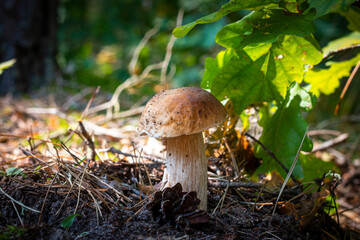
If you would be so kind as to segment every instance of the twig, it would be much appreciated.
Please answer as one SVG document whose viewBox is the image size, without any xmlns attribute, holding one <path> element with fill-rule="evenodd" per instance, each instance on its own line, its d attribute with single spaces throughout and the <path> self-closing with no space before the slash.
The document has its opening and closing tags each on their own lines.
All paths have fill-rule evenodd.
<svg viewBox="0 0 360 240">
<path fill-rule="evenodd" d="M 129 202 L 131 202 L 133 201 L 124 195 L 124 194 L 113 187 L 96 176 L 90 173 L 87 174 L 93 177 L 100 182 L 111 189 L 120 196 L 122 197 Z"/>
<path fill-rule="evenodd" d="M 24 226 L 24 224 L 22 218 L 21 218 L 19 213 L 15 205 L 13 200 L 11 200 L 11 202 L 14 208 L 19 219 L 22 226 Z"/>
<path fill-rule="evenodd" d="M 241 191 L 238 191 L 235 187 L 234 189 L 235 193 L 244 201 L 246 202 L 247 201 L 245 197 L 239 192 Z M 251 206 L 251 205 L 247 203 L 246 203 L 249 209 Z"/>
<path fill-rule="evenodd" d="M 81 130 L 82 135 L 84 136 L 86 140 L 85 143 L 88 147 L 88 153 L 90 153 L 90 156 L 87 157 L 90 159 L 91 159 L 91 161 L 95 162 L 95 155 L 96 157 L 95 147 L 94 143 L 91 137 L 87 131 L 86 130 L 82 122 L 83 121 L 79 121 L 79 125 Z"/>
<path fill-rule="evenodd" d="M 352 159 L 353 155 L 358 148 L 360 143 L 360 137 L 358 134 L 355 140 L 352 144 L 349 151 L 345 156 L 349 159 Z"/>
<path fill-rule="evenodd" d="M 19 147 L 20 150 L 26 155 L 30 155 L 35 159 L 39 161 L 46 166 L 53 170 L 54 173 L 55 171 L 55 169 L 51 167 L 53 166 L 49 165 L 49 163 L 44 161 L 37 156 L 33 154 L 33 153 L 22 147 Z"/>
<path fill-rule="evenodd" d="M 337 118 L 333 118 L 329 119 L 323 121 L 318 124 L 317 124 L 316 128 L 322 129 L 323 128 L 334 126 L 345 122 L 356 123 L 360 122 L 360 115 L 344 115 L 346 116 L 341 116 Z"/>
<path fill-rule="evenodd" d="M 89 87 L 89 88 L 82 89 L 81 91 L 69 97 L 63 105 L 62 103 L 61 109 L 64 111 L 68 110 L 68 109 L 73 103 L 78 101 L 85 96 L 93 92 L 93 89 Z"/>
<path fill-rule="evenodd" d="M 303 192 L 302 192 L 299 194 L 295 196 L 288 200 L 286 201 L 290 202 L 294 201 L 294 200 L 303 196 L 310 192 L 311 192 L 317 188 L 319 187 L 316 185 L 314 186 L 313 186 L 307 190 Z"/>
<path fill-rule="evenodd" d="M 143 81 L 144 78 L 148 75 L 150 71 L 161 68 L 162 62 L 157 64 L 153 64 L 146 67 L 140 76 L 135 74 L 135 67 L 138 60 L 139 54 L 140 52 L 147 43 L 151 37 L 157 33 L 159 26 L 155 26 L 154 28 L 147 32 L 136 48 L 134 52 L 131 60 L 129 66 L 129 70 L 131 77 L 127 79 L 117 87 L 110 101 L 89 109 L 89 114 L 108 109 L 107 110 L 107 119 L 111 119 L 113 113 L 112 108 L 114 108 L 114 112 L 120 112 L 120 105 L 118 101 L 120 95 L 122 91 L 135 85 Z"/>
<path fill-rule="evenodd" d="M 360 207 L 360 203 L 354 206 L 350 204 L 343 200 L 339 199 L 337 202 L 342 208 L 346 208 L 340 212 L 337 213 L 340 214 L 348 211 L 352 211 L 359 215 L 360 215 L 360 209 L 357 209 Z M 333 216 L 337 214 L 335 213 L 332 214 L 332 215 L 329 216 Z"/>
<path fill-rule="evenodd" d="M 154 186 L 152 184 L 150 175 L 147 167 L 146 166 L 142 156 L 141 157 L 142 151 L 142 149 L 139 153 L 139 164 L 141 159 L 142 160 L 142 164 L 144 165 L 145 170 L 149 183 L 150 187 Z"/>
<path fill-rule="evenodd" d="M 10 134 L 4 133 L 0 133 L 0 136 L 5 137 L 23 138 L 28 138 L 29 136 L 24 135 Z M 37 140 L 43 141 L 44 142 L 51 143 L 58 146 L 62 146 L 59 144 L 51 142 L 53 141 L 47 140 L 46 140 L 39 138 L 32 137 L 32 139 Z"/>
<path fill-rule="evenodd" d="M 110 207 L 105 200 L 106 197 L 110 202 L 114 203 L 114 201 L 110 196 L 106 196 L 106 194 L 102 194 L 102 192 L 97 189 L 94 188 L 90 183 L 86 183 L 84 186 L 86 190 L 92 192 L 92 194 L 93 194 L 99 198 L 99 199 L 110 212 L 111 208 Z M 87 171 L 86 174 L 88 175 Z M 103 195 L 105 196 L 102 196 Z"/>
<path fill-rule="evenodd" d="M 234 155 L 230 147 L 227 142 L 226 138 L 223 138 L 223 140 L 228 151 L 229 151 L 232 162 L 233 163 L 236 175 L 236 177 L 239 177 L 240 176 L 240 172 L 238 166 Z"/>
<path fill-rule="evenodd" d="M 55 215 L 61 214 L 60 213 L 60 212 L 66 201 L 70 193 L 74 187 L 76 182 L 78 179 L 80 175 L 81 174 L 77 175 L 76 174 L 74 183 L 70 183 L 72 182 L 69 180 L 68 180 L 70 184 L 71 185 L 69 190 L 66 195 L 65 198 L 62 203 L 60 207 L 56 213 Z M 67 170 L 71 172 L 66 166 L 65 164 L 64 166 Z"/>
<path fill-rule="evenodd" d="M 125 153 L 113 147 L 109 147 L 111 148 L 103 149 L 98 149 L 99 152 L 108 152 L 120 154 L 127 157 L 137 157 L 134 155 L 129 153 Z M 165 161 L 161 159 L 145 155 L 142 155 L 142 158 L 145 158 L 149 160 L 154 162 L 159 163 L 165 164 Z"/>
<path fill-rule="evenodd" d="M 98 86 L 95 91 L 92 92 L 92 95 L 85 108 L 81 116 L 81 121 L 85 121 L 84 120 L 89 113 L 90 112 L 90 108 L 91 104 L 93 101 L 96 95 L 99 91 L 100 90 L 100 86 Z M 74 133 L 74 132 L 71 132 L 71 133 L 65 142 L 66 143 L 71 139 Z M 78 129 L 79 126 L 77 126 L 77 129 Z M 75 130 L 76 133 L 77 130 L 76 130 Z"/>
<path fill-rule="evenodd" d="M 134 153 L 133 162 L 135 162 L 136 169 L 135 167 L 134 172 L 134 179 L 136 179 L 135 184 L 139 186 L 140 185 L 144 185 L 143 176 L 142 178 L 141 170 L 138 163 L 140 163 L 140 156 L 139 158 L 136 154 L 136 149 L 133 142 L 132 141 L 132 145 Z M 138 177 L 139 181 L 135 178 L 136 172 L 137 171 L 138 173 Z M 141 201 L 142 194 L 141 190 L 140 193 L 140 199 Z M 141 151 L 140 154 L 141 156 Z"/>
<path fill-rule="evenodd" d="M 88 194 L 90 195 L 94 202 L 96 213 L 98 227 L 100 224 L 99 213 L 102 218 L 102 213 L 98 203 L 97 202 L 95 198 L 89 189 L 88 191 L 87 189 Z"/>
<path fill-rule="evenodd" d="M 285 172 L 289 172 L 289 169 L 284 165 L 283 164 L 280 160 L 277 159 L 275 155 L 258 140 L 254 137 L 248 133 L 246 131 L 245 136 L 246 136 L 250 138 L 260 145 L 272 158 L 276 161 Z M 297 181 L 295 177 L 291 174 L 291 179 L 296 183 Z"/>
<path fill-rule="evenodd" d="M 54 182 L 54 181 L 58 175 L 59 171 L 60 173 L 61 167 L 62 166 L 60 166 L 58 171 L 56 173 L 49 186 L 44 199 L 41 209 L 38 221 L 38 224 L 40 224 L 42 216 L 43 210 L 45 206 L 46 200 L 48 196 L 48 194 Z"/>
<path fill-rule="evenodd" d="M 165 83 L 167 80 L 166 74 L 171 57 L 172 53 L 172 49 L 176 40 L 176 37 L 173 35 L 171 35 L 170 39 L 167 46 L 166 51 L 165 57 L 161 67 L 160 80 L 161 84 L 165 84 Z M 179 9 L 176 22 L 176 27 L 181 26 L 183 17 L 183 13 L 184 13 L 183 9 Z"/>
<path fill-rule="evenodd" d="M 228 193 L 229 185 L 229 181 L 228 184 L 223 195 L 220 199 L 217 205 L 212 213 L 212 214 L 216 214 L 215 213 L 219 207 L 220 205 L 221 207 L 222 205 L 226 197 L 227 191 Z M 220 209 L 222 208 L 220 207 Z"/>
<path fill-rule="evenodd" d="M 112 108 L 114 108 L 114 112 L 119 112 L 120 108 L 118 100 L 120 95 L 124 90 L 133 86 L 141 82 L 147 77 L 150 72 L 156 69 L 160 69 L 161 65 L 161 63 L 156 63 L 158 64 L 153 64 L 146 67 L 141 75 L 139 76 L 134 75 L 127 79 L 121 84 L 117 87 L 111 99 L 107 102 L 89 109 L 88 114 L 90 114 L 98 112 L 103 110 L 107 110 L 107 119 L 111 119 L 112 117 Z"/>
<path fill-rule="evenodd" d="M 263 233 L 258 236 L 259 239 L 263 239 L 261 237 L 264 235 L 268 234 L 279 240 L 281 240 L 283 239 L 279 237 L 269 231 L 267 231 Z"/>
<path fill-rule="evenodd" d="M 96 124 L 92 122 L 87 121 L 82 121 L 82 122 L 85 128 L 93 132 L 94 135 L 99 136 L 108 136 L 121 139 L 121 138 L 125 138 L 125 136 L 119 129 L 109 128 L 105 128 Z"/>
<path fill-rule="evenodd" d="M 336 240 L 338 239 L 326 231 L 324 229 L 320 228 L 320 229 L 328 238 L 329 239 Z"/>
<path fill-rule="evenodd" d="M 341 53 L 345 53 L 347 51 L 352 52 L 358 48 L 360 48 L 360 44 L 355 44 L 357 45 L 352 45 L 352 46 L 339 49 L 334 51 L 330 51 L 327 55 L 324 56 L 322 62 L 320 64 L 328 60 L 328 59 L 336 54 Z"/>
<path fill-rule="evenodd" d="M 171 51 L 174 44 L 175 39 L 171 38 L 168 44 L 166 53 L 165 58 L 162 62 L 154 64 L 149 65 L 144 69 L 140 75 L 137 75 L 135 71 L 136 64 L 138 60 L 140 51 L 147 43 L 151 37 L 157 33 L 159 27 L 155 26 L 154 28 L 147 32 L 136 48 L 134 52 L 131 60 L 129 66 L 130 77 L 117 87 L 110 101 L 90 109 L 88 113 L 94 113 L 103 110 L 107 110 L 106 116 L 106 120 L 113 119 L 113 114 L 120 112 L 120 108 L 119 97 L 122 92 L 126 89 L 136 85 L 144 80 L 144 79 L 149 78 L 149 73 L 154 70 L 161 69 L 161 75 L 166 77 L 166 73 L 171 56 Z M 178 20 L 182 18 L 182 11 L 179 11 Z"/>
<path fill-rule="evenodd" d="M 219 187 L 224 188 L 224 187 L 237 188 L 260 188 L 264 187 L 264 184 L 257 183 L 253 183 L 237 182 L 211 182 L 210 181 L 209 186 L 215 187 Z"/>
<path fill-rule="evenodd" d="M 334 162 L 335 162 L 337 166 L 343 166 L 347 164 L 348 163 L 348 159 L 351 159 L 351 157 L 344 154 L 339 151 L 332 148 L 329 148 L 328 150 L 327 148 L 327 152 L 331 154 L 334 158 Z M 351 150 L 347 153 L 350 153 L 351 155 Z"/>
<path fill-rule="evenodd" d="M 338 102 L 335 109 L 335 115 L 337 115 L 339 111 L 340 105 L 344 96 L 347 91 L 348 88 L 352 81 L 360 66 L 360 61 L 359 61 L 351 73 L 351 74 L 348 79 L 345 86 L 344 87 L 341 94 Z M 360 44 L 359 45 L 360 47 Z"/>
<path fill-rule="evenodd" d="M 258 202 L 263 190 L 264 190 L 265 187 L 268 182 L 268 180 L 260 190 L 257 197 L 251 210 L 253 212 L 254 212 L 257 202 Z"/>
<path fill-rule="evenodd" d="M 87 105 L 84 110 L 81 116 L 81 118 L 83 121 L 86 117 L 88 113 L 90 107 L 95 97 L 99 91 L 100 90 L 100 86 L 98 86 L 95 91 L 94 90 L 90 99 L 87 104 Z"/>
<path fill-rule="evenodd" d="M 19 205 L 31 211 L 38 213 L 40 213 L 40 211 L 36 210 L 25 205 L 21 202 L 16 200 L 9 195 L 0 187 L 0 192 L 1 192 L 7 197 L 11 200 L 13 201 Z"/>
<path fill-rule="evenodd" d="M 13 159 L 3 162 L 0 163 L 0 166 L 9 164 L 13 162 L 20 161 L 18 160 L 22 160 L 33 157 L 29 155 L 30 156 L 25 156 Z M 34 155 L 37 156 L 42 156 L 40 155 Z"/>
<path fill-rule="evenodd" d="M 73 214 L 76 214 L 77 209 L 79 205 L 81 192 L 82 182 L 86 171 L 88 166 L 89 166 L 90 161 L 88 158 L 88 162 L 87 160 L 86 165 L 84 169 L 83 168 L 82 176 L 81 176 L 79 184 L 78 197 L 75 209 Z"/>
<path fill-rule="evenodd" d="M 312 153 L 319 151 L 324 150 L 335 145 L 340 143 L 346 140 L 349 136 L 349 134 L 348 133 L 344 133 L 335 138 L 322 143 L 318 145 L 313 148 Z"/>
<path fill-rule="evenodd" d="M 125 223 L 129 222 L 132 218 L 140 213 L 146 206 L 147 205 L 144 205 L 130 217 L 125 221 Z"/>
<path fill-rule="evenodd" d="M 32 127 L 30 125 L 30 135 L 27 139 L 28 142 L 30 147 L 30 152 L 34 152 L 36 149 L 34 142 L 33 135 Z M 30 160 L 32 160 L 31 158 Z"/>
<path fill-rule="evenodd" d="M 25 111 L 28 114 L 38 115 L 39 114 L 44 114 L 55 115 L 61 117 L 61 118 L 69 120 L 69 117 L 64 113 L 59 110 L 60 109 L 54 108 L 44 108 L 34 107 L 32 108 L 26 108 Z"/>
<path fill-rule="evenodd" d="M 309 138 L 311 136 L 324 135 L 331 135 L 338 136 L 342 134 L 342 132 L 334 130 L 328 129 L 315 129 L 317 130 L 312 130 L 308 132 L 308 133 Z"/>
<path fill-rule="evenodd" d="M 148 42 L 152 36 L 153 36 L 158 32 L 160 27 L 158 23 L 154 28 L 150 29 L 144 36 L 136 47 L 134 51 L 133 55 L 128 68 L 130 73 L 133 74 L 135 73 L 135 68 L 141 51 Z"/>
<path fill-rule="evenodd" d="M 82 160 L 72 152 L 63 142 L 61 142 L 61 146 L 65 151 L 69 153 L 72 158 L 73 158 L 78 165 L 81 165 L 79 161 Z"/>
<path fill-rule="evenodd" d="M 265 203 L 260 202 L 256 203 L 252 202 L 248 202 L 244 201 L 246 202 L 240 202 L 240 204 L 256 205 L 263 206 L 267 206 L 274 205 L 274 203 L 272 202 L 263 202 Z M 286 202 L 285 201 L 280 201 L 277 203 L 281 204 Z"/>
<path fill-rule="evenodd" d="M 111 120 L 113 120 L 123 118 L 129 117 L 135 115 L 141 114 L 143 111 L 145 107 L 143 106 L 135 108 L 134 108 L 120 112 L 116 113 L 113 114 L 111 119 L 106 118 L 95 122 L 95 123 L 100 125 L 105 123 Z"/>
</svg>

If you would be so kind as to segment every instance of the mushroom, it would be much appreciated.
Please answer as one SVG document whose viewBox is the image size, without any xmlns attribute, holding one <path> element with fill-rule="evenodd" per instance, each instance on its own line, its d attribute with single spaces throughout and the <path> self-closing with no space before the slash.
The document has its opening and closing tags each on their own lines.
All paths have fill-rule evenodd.
<svg viewBox="0 0 360 240">
<path fill-rule="evenodd" d="M 199 199 L 201 200 L 199 208 L 206 211 L 207 209 L 207 158 L 205 152 L 205 148 L 202 131 L 220 124 L 226 119 L 227 113 L 223 105 L 211 94 L 203 89 L 192 87 L 181 88 L 163 91 L 153 97 L 146 105 L 141 117 L 138 131 L 140 135 L 147 134 L 152 137 L 166 140 L 167 151 L 166 160 L 166 167 L 163 178 L 164 187 L 171 187 L 179 182 L 182 186 L 184 191 L 196 191 Z"/>
</svg>

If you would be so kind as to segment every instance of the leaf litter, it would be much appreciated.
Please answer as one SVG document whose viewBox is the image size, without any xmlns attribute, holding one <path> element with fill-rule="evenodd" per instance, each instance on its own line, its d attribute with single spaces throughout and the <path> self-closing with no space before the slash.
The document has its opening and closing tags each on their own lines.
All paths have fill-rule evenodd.
<svg viewBox="0 0 360 240">
<path fill-rule="evenodd" d="M 351 223 L 343 218 L 359 218 L 359 193 L 357 188 L 360 177 L 356 168 L 347 165 L 342 184 L 337 176 L 325 174 L 312 183 L 298 185 L 289 183 L 282 193 L 276 213 L 271 214 L 283 180 L 273 171 L 271 179 L 263 178 L 255 182 L 250 180 L 245 170 L 252 173 L 260 161 L 252 155 L 251 140 L 234 128 L 238 119 L 230 119 L 227 127 L 215 132 L 206 132 L 209 158 L 208 213 L 196 209 L 199 203 L 195 192 L 183 192 L 180 184 L 159 191 L 164 168 L 164 148 L 159 141 L 154 142 L 146 137 L 138 137 L 134 130 L 138 116 L 132 116 L 97 126 L 97 131 L 87 123 L 103 121 L 97 116 L 90 116 L 87 120 L 75 121 L 72 113 L 68 113 L 59 115 L 59 111 L 42 114 L 27 111 L 32 105 L 45 106 L 42 102 L 31 102 L 5 98 L 0 100 L 0 207 L 0 239 L 223 239 L 359 239 L 359 224 L 355 221 Z M 336 212 L 331 197 L 337 194 L 340 210 Z M 118 125 L 118 136 L 98 129 L 116 128 Z"/>
</svg>

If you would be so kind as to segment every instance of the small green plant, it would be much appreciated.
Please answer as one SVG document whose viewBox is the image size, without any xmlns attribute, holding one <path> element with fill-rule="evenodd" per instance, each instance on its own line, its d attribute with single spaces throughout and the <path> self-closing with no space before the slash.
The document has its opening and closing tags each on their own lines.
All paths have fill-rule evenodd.
<svg viewBox="0 0 360 240">
<path fill-rule="evenodd" d="M 5 229 L 0 228 L 0 240 L 17 239 L 19 239 L 28 231 L 24 228 L 16 226 L 12 226 L 8 225 Z"/>
<path fill-rule="evenodd" d="M 39 171 L 37 170 L 41 169 L 42 165 L 38 165 L 40 166 L 37 166 L 35 170 L 32 172 L 35 174 L 39 174 Z"/>
<path fill-rule="evenodd" d="M 360 9 L 351 5 L 356 0 L 330 0 L 326 1 L 304 0 L 231 0 L 218 11 L 187 24 L 174 29 L 173 34 L 177 37 L 183 37 L 198 24 L 204 24 L 214 22 L 231 13 L 242 10 L 249 10 L 248 14 L 237 21 L 230 23 L 216 33 L 215 41 L 226 49 L 218 53 L 217 58 L 207 58 L 205 62 L 205 70 L 201 86 L 205 89 L 209 89 L 219 100 L 232 99 L 236 113 L 244 115 L 244 110 L 255 105 L 260 118 L 259 124 L 264 128 L 259 141 L 265 145 L 287 168 L 291 166 L 308 125 L 303 117 L 302 112 L 311 110 L 316 102 L 316 98 L 320 93 L 331 94 L 339 85 L 339 81 L 342 77 L 349 76 L 351 68 L 360 62 L 360 54 L 355 52 L 348 60 L 336 62 L 331 55 L 340 49 L 352 47 L 360 43 L 359 25 L 360 17 Z M 314 20 L 331 13 L 344 15 L 349 22 L 349 28 L 353 33 L 340 39 L 331 42 L 322 50 L 313 34 L 316 30 Z M 262 158 L 263 162 L 258 171 L 267 172 L 275 169 L 285 177 L 285 172 L 262 147 L 257 146 L 255 150 L 257 156 Z M 304 178 L 304 173 L 299 161 L 296 165 L 293 173 L 296 178 L 300 179 Z M 309 153 L 313 147 L 310 139 L 306 138 L 301 150 Z"/>
<path fill-rule="evenodd" d="M 4 72 L 2 71 L 14 65 L 16 61 L 15 59 L 11 59 L 11 60 L 1 63 L 0 64 L 0 75 Z"/>
<path fill-rule="evenodd" d="M 15 176 L 20 175 L 24 177 L 25 177 L 27 176 L 23 173 L 23 169 L 14 167 L 9 167 L 11 168 L 6 169 L 6 175 L 9 176 Z"/>
<path fill-rule="evenodd" d="M 79 214 L 73 214 L 67 217 L 63 220 L 61 222 L 61 227 L 65 228 L 66 230 L 70 228 L 73 224 L 75 220 L 76 217 L 81 217 L 81 215 Z"/>
</svg>

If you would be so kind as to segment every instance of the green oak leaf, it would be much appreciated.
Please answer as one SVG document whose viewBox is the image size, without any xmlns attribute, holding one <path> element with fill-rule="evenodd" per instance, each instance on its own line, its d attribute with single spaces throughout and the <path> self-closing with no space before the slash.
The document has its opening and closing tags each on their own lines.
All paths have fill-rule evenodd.
<svg viewBox="0 0 360 240">
<path fill-rule="evenodd" d="M 272 43 L 277 41 L 281 36 L 288 35 L 306 36 L 316 31 L 313 22 L 314 14 L 309 14 L 304 16 L 300 15 L 300 16 L 285 15 L 284 11 L 280 10 L 273 10 L 271 11 L 255 11 L 238 21 L 224 26 L 216 35 L 215 39 L 217 43 L 227 48 L 241 49 L 248 45 L 253 46 L 263 43 Z"/>
<path fill-rule="evenodd" d="M 350 8 L 348 11 L 344 12 L 339 12 L 342 16 L 346 18 L 349 23 L 349 25 L 347 26 L 349 30 L 356 31 L 360 32 L 360 10 L 359 10 L 355 8 Z"/>
<path fill-rule="evenodd" d="M 332 94 L 335 90 L 339 87 L 341 79 L 350 75 L 351 70 L 360 60 L 360 54 L 349 60 L 344 61 L 340 62 L 332 62 L 328 69 L 312 69 L 306 73 L 304 81 L 312 85 L 310 90 L 314 95 L 319 96 L 321 92 L 326 95 Z"/>
<path fill-rule="evenodd" d="M 315 106 L 317 98 L 310 92 L 308 87 L 302 87 L 298 84 L 296 83 L 292 83 L 290 90 L 289 89 L 290 93 L 289 101 L 292 101 L 294 97 L 299 96 L 301 97 L 300 107 L 302 110 L 309 111 Z"/>
<path fill-rule="evenodd" d="M 299 13 L 299 4 L 301 4 L 301 2 L 297 0 L 280 0 L 279 5 L 281 7 L 292 13 Z"/>
<path fill-rule="evenodd" d="M 261 43 L 255 46 L 249 46 L 249 45 L 243 48 L 243 49 L 253 61 L 255 61 L 262 56 L 269 53 L 270 49 L 272 46 L 272 44 L 270 43 Z"/>
<path fill-rule="evenodd" d="M 307 65 L 315 65 L 319 63 L 322 59 L 322 55 L 320 47 L 316 41 L 312 36 L 299 37 L 292 35 L 290 36 L 285 36 L 283 41 L 279 41 L 273 44 L 273 46 L 271 49 L 272 55 L 274 56 L 276 68 L 276 77 L 273 81 L 274 85 L 276 85 L 278 90 L 281 95 L 285 95 L 287 88 L 291 82 L 295 81 L 300 83 L 303 79 L 303 76 L 305 71 L 304 66 Z"/>
<path fill-rule="evenodd" d="M 235 51 L 231 49 L 219 53 L 216 59 L 208 58 L 205 62 L 205 71 L 201 87 L 212 90 L 211 91 L 218 99 L 222 100 L 229 98 L 233 100 L 235 111 L 240 113 L 251 104 L 262 102 L 281 101 L 286 94 L 287 89 L 292 81 L 296 81 L 301 82 L 304 71 L 304 64 L 314 65 L 321 61 L 322 56 L 316 43 L 311 37 L 306 37 L 286 36 L 275 43 L 271 44 L 260 44 L 259 51 L 254 48 L 244 48 L 244 51 Z M 309 107 L 308 103 L 305 107 Z"/>
<path fill-rule="evenodd" d="M 173 34 L 175 37 L 180 38 L 186 36 L 190 30 L 192 30 L 196 25 L 209 23 L 217 21 L 230 13 L 246 9 L 251 10 L 261 8 L 271 4 L 275 4 L 278 3 L 278 0 L 261 0 L 243 1 L 238 0 L 234 1 L 231 1 L 223 5 L 220 10 L 211 14 L 205 16 L 195 21 L 189 23 L 185 25 L 178 27 L 174 29 Z"/>
<path fill-rule="evenodd" d="M 316 9 L 316 17 L 319 17 L 327 14 L 331 12 L 334 12 L 340 10 L 344 10 L 348 8 L 355 0 L 308 0 L 309 4 L 309 9 L 313 8 Z"/>
<path fill-rule="evenodd" d="M 300 154 L 299 157 L 299 161 L 301 166 L 302 166 L 304 174 L 304 179 L 301 181 L 306 182 L 311 182 L 316 178 L 320 178 L 322 177 L 324 173 L 331 171 L 340 172 L 336 165 L 335 165 L 334 161 L 324 161 L 315 157 L 313 154 Z"/>
<path fill-rule="evenodd" d="M 216 60 L 207 60 L 205 64 L 206 72 L 205 70 L 202 87 L 210 89 L 211 91 L 218 99 L 222 100 L 229 98 L 233 100 L 235 109 L 237 113 L 241 113 L 244 108 L 253 103 L 265 101 L 280 100 L 281 97 L 276 88 L 271 81 L 274 77 L 275 71 L 275 66 L 274 61 L 269 55 L 265 55 L 255 61 L 252 61 L 245 52 L 241 51 L 236 54 L 233 54 L 230 60 L 220 67 L 216 64 Z M 216 59 L 222 59 L 220 56 Z"/>
<path fill-rule="evenodd" d="M 205 70 L 202 81 L 201 86 L 204 89 L 211 89 L 212 83 L 215 78 L 216 78 L 222 68 L 227 67 L 226 66 L 231 59 L 237 57 L 235 51 L 231 49 L 227 49 L 226 51 L 222 51 L 218 53 L 217 57 L 214 59 L 210 57 L 206 58 L 205 61 Z"/>
<path fill-rule="evenodd" d="M 275 155 L 277 159 L 283 163 L 288 169 L 292 164 L 307 128 L 307 123 L 301 115 L 301 105 L 303 94 L 299 94 L 299 90 L 295 91 L 291 91 L 292 88 L 299 84 L 294 82 L 290 87 L 284 100 L 278 106 L 276 112 L 263 123 L 263 131 L 259 141 L 269 150 Z M 270 172 L 273 170 L 277 170 L 284 178 L 287 174 L 263 148 L 258 145 L 255 151 L 256 155 L 262 159 L 262 164 L 256 172 Z M 302 169 L 299 163 L 297 163 L 293 172 L 294 176 L 299 179 L 303 178 L 304 176 Z M 301 150 L 308 152 L 312 150 L 312 142 L 307 136 Z"/>
<path fill-rule="evenodd" d="M 360 32 L 352 32 L 350 34 L 340 38 L 338 38 L 328 43 L 328 45 L 323 48 L 323 52 L 325 56 L 326 55 L 333 51 L 336 51 L 343 48 L 347 48 L 352 46 L 360 44 Z"/>
<path fill-rule="evenodd" d="M 327 95 L 332 94 L 335 90 L 340 84 L 340 79 L 349 76 L 351 70 L 360 60 L 360 55 L 356 49 L 350 49 L 351 53 L 347 53 L 347 60 L 345 60 L 341 57 L 339 62 L 331 61 L 325 62 L 328 67 L 323 69 L 317 68 L 312 69 L 307 72 L 303 80 L 311 85 L 310 91 L 315 95 L 318 96 L 322 93 Z M 354 32 L 348 35 L 330 42 L 328 45 L 323 48 L 323 51 L 325 56 L 332 52 L 335 52 L 342 49 L 347 48 L 360 44 L 360 32 Z M 338 59 L 334 55 L 330 60 Z M 348 57 L 353 57 L 349 59 Z"/>
<path fill-rule="evenodd" d="M 240 48 L 240 46 L 244 38 L 249 35 L 254 31 L 253 27 L 257 27 L 255 22 L 257 22 L 265 16 L 265 11 L 254 11 L 249 14 L 237 22 L 231 23 L 223 27 L 217 34 L 215 38 L 216 42 L 224 47 L 236 49 Z M 245 45 L 242 44 L 244 48 Z"/>
</svg>

